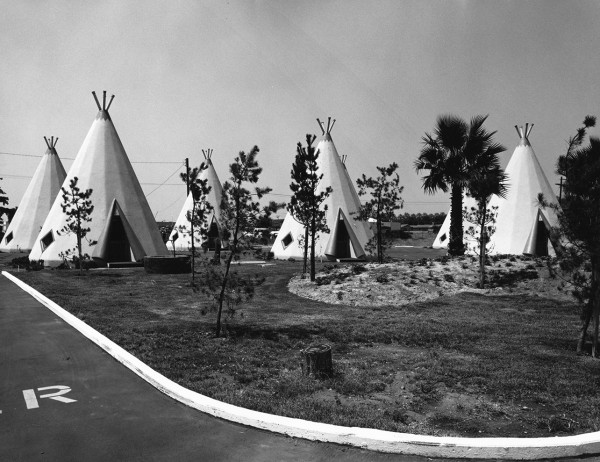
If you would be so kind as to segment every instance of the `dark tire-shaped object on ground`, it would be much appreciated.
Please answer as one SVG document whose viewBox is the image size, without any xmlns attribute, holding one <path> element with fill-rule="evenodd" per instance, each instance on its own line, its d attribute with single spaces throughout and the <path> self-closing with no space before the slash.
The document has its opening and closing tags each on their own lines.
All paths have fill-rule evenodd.
<svg viewBox="0 0 600 462">
<path fill-rule="evenodd" d="M 144 268 L 147 273 L 158 274 L 176 274 L 191 273 L 191 260 L 189 256 L 146 256 L 144 259 Z"/>
</svg>

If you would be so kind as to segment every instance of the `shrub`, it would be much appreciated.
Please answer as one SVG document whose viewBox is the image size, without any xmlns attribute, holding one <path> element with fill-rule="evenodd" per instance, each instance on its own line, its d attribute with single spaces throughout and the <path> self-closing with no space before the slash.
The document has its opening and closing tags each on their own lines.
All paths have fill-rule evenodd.
<svg viewBox="0 0 600 462">
<path fill-rule="evenodd" d="M 454 283 L 455 281 L 455 279 L 453 275 L 449 274 L 444 274 L 444 278 L 446 282 Z"/>
<path fill-rule="evenodd" d="M 389 282 L 389 279 L 387 275 L 385 274 L 378 274 L 376 278 L 376 282 L 381 283 L 379 284 L 384 284 Z"/>
<path fill-rule="evenodd" d="M 22 257 L 14 258 L 11 262 L 11 266 L 14 268 L 23 268 L 27 271 L 38 271 L 44 268 L 43 260 L 34 261 L 29 259 L 27 255 Z"/>
<path fill-rule="evenodd" d="M 365 265 L 359 264 L 354 264 L 356 265 L 352 265 L 352 270 L 354 274 L 360 274 L 366 271 L 367 271 Z"/>
</svg>

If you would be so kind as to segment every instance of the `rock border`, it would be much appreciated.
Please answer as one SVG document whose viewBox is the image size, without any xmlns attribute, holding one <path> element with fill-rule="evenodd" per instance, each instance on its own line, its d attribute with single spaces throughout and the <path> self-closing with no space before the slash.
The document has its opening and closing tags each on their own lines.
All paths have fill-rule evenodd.
<svg viewBox="0 0 600 462">
<path fill-rule="evenodd" d="M 572 436 L 540 438 L 467 438 L 418 435 L 355 427 L 346 427 L 268 414 L 239 407 L 218 401 L 185 388 L 160 374 L 88 325 L 10 273 L 2 271 L 3 275 L 28 293 L 62 319 L 121 363 L 163 393 L 188 406 L 216 417 L 249 426 L 294 437 L 317 441 L 348 445 L 380 452 L 443 458 L 530 460 L 577 457 L 600 454 L 600 432 Z"/>
</svg>

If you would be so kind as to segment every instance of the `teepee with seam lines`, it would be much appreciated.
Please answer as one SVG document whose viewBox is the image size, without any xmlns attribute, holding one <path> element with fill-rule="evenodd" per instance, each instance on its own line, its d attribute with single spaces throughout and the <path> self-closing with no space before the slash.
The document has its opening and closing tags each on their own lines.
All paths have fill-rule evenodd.
<svg viewBox="0 0 600 462">
<path fill-rule="evenodd" d="M 207 219 L 209 230 L 208 240 L 209 249 L 214 244 L 214 240 L 218 235 L 221 213 L 222 187 L 212 162 L 212 149 L 202 150 L 207 166 L 200 174 L 200 180 L 207 179 L 207 185 L 211 188 L 207 196 L 207 201 L 213 208 Z M 183 207 L 172 230 L 167 243 L 167 247 L 172 250 L 174 244 L 175 250 L 184 251 L 191 250 L 191 229 L 187 214 L 193 210 L 193 194 L 190 192 L 187 197 Z M 203 244 L 197 240 L 195 246 L 197 249 Z M 197 229 L 195 230 L 196 238 L 198 239 L 200 235 Z M 173 244 L 173 237 L 176 238 Z"/>
<path fill-rule="evenodd" d="M 320 154 L 317 160 L 319 174 L 323 174 L 317 193 L 331 185 L 333 191 L 323 204 L 327 206 L 326 222 L 330 233 L 318 233 L 318 237 L 315 247 L 315 256 L 324 257 L 330 260 L 347 259 L 362 259 L 366 257 L 365 247 L 373 233 L 368 223 L 355 220 L 354 215 L 360 208 L 360 200 L 344 164 L 337 151 L 330 134 L 335 122 L 329 118 L 326 128 L 321 121 L 317 119 L 323 135 L 316 148 Z M 288 212 L 281 227 L 271 250 L 275 258 L 281 259 L 294 258 L 303 258 L 303 247 L 300 243 L 304 236 L 304 226 L 300 223 Z"/>
<path fill-rule="evenodd" d="M 489 255 L 508 254 L 521 254 L 544 255 L 551 253 L 553 244 L 549 240 L 549 229 L 558 225 L 558 219 L 553 209 L 549 207 L 541 208 L 538 203 L 538 196 L 541 192 L 549 204 L 558 204 L 558 200 L 545 175 L 528 139 L 534 124 L 526 124 L 524 128 L 515 126 L 520 139 L 505 170 L 508 177 L 508 192 L 505 199 L 495 196 L 490 199 L 489 208 L 497 207 L 497 213 L 494 233 L 490 239 Z M 433 244 L 433 248 L 447 248 L 449 237 L 449 213 Z M 465 197 L 463 206 L 468 208 L 477 206 L 471 197 Z M 472 247 L 472 243 L 467 235 L 463 236 L 468 247 Z M 464 222 L 462 227 L 466 228 L 472 224 Z"/>
<path fill-rule="evenodd" d="M 147 201 L 109 114 L 109 109 L 114 97 L 106 105 L 106 92 L 103 92 L 102 106 L 92 91 L 99 111 L 89 131 L 63 184 L 66 190 L 72 178 L 78 177 L 78 186 L 81 190 L 92 189 L 91 199 L 94 209 L 91 215 L 92 220 L 88 225 L 91 229 L 83 243 L 82 250 L 101 264 L 119 261 L 140 261 L 144 256 L 169 255 Z M 56 198 L 32 249 L 29 259 L 36 260 L 43 260 L 46 266 L 56 266 L 63 261 L 61 254 L 76 247 L 76 235 L 60 232 L 65 227 L 67 218 L 62 209 L 62 194 Z"/>
<path fill-rule="evenodd" d="M 9 252 L 30 251 L 33 247 L 36 238 L 65 179 L 66 173 L 55 148 L 58 138 L 51 137 L 50 139 L 44 137 L 47 148 L 25 192 L 0 244 L 0 250 Z"/>
</svg>

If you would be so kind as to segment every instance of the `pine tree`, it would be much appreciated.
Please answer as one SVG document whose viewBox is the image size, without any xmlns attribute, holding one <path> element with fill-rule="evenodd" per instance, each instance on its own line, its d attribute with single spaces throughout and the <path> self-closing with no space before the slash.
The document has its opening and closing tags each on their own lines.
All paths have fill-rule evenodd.
<svg viewBox="0 0 600 462">
<path fill-rule="evenodd" d="M 584 145 L 588 129 L 595 126 L 596 120 L 595 116 L 587 116 L 575 135 L 568 139 L 566 153 L 557 159 L 557 173 L 564 177 L 561 205 L 548 204 L 542 195 L 539 199 L 540 205 L 554 208 L 560 225 L 552 230 L 553 240 L 560 244 L 557 254 L 562 269 L 571 275 L 571 282 L 574 288 L 573 294 L 583 307 L 581 336 L 577 346 L 578 353 L 582 353 L 590 323 L 593 319 L 592 356 L 596 358 L 600 356 L 598 345 L 600 318 L 600 181 L 600 139 L 596 137 L 589 137 L 589 145 Z"/>
<path fill-rule="evenodd" d="M 68 190 L 61 186 L 62 196 L 62 202 L 61 207 L 63 212 L 67 217 L 67 224 L 56 234 L 74 234 L 77 239 L 77 244 L 75 249 L 68 250 L 60 254 L 64 261 L 76 251 L 77 253 L 77 260 L 76 265 L 78 265 L 81 273 L 84 259 L 90 259 L 89 255 L 82 253 L 82 241 L 91 230 L 85 224 L 92 221 L 91 214 L 94 209 L 90 198 L 92 194 L 92 189 L 87 189 L 83 191 L 77 186 L 78 181 L 78 177 L 75 177 L 70 181 Z M 89 245 L 94 245 L 97 241 L 88 241 Z"/>
<path fill-rule="evenodd" d="M 189 231 L 185 226 L 181 226 L 176 232 L 190 233 L 191 249 L 191 260 L 192 288 L 195 289 L 195 270 L 196 242 L 200 243 L 208 240 L 208 216 L 214 207 L 208 202 L 207 197 L 211 190 L 211 186 L 208 185 L 208 179 L 200 179 L 201 173 L 209 167 L 206 163 L 202 162 L 199 167 L 195 167 L 189 173 L 189 177 L 187 172 L 180 175 L 183 181 L 187 184 L 192 195 L 192 210 L 188 211 L 186 216 L 190 226 Z"/>
<path fill-rule="evenodd" d="M 362 177 L 357 179 L 358 192 L 359 196 L 370 194 L 371 198 L 368 202 L 362 204 L 355 217 L 355 220 L 366 221 L 370 218 L 375 218 L 376 222 L 376 231 L 375 235 L 367 245 L 368 248 L 374 248 L 379 263 L 383 263 L 384 259 L 384 249 L 387 244 L 384 239 L 382 229 L 382 221 L 391 221 L 395 211 L 402 208 L 403 201 L 400 195 L 404 189 L 400 184 L 399 176 L 396 172 L 399 164 L 393 163 L 386 167 L 376 167 L 380 174 L 377 178 L 367 177 L 363 174 Z"/>
<path fill-rule="evenodd" d="M 304 273 L 307 268 L 308 249 L 310 248 L 310 274 L 311 282 L 315 280 L 316 271 L 315 266 L 315 250 L 317 233 L 330 231 L 325 222 L 327 206 L 320 207 L 333 191 L 330 185 L 324 188 L 317 195 L 317 190 L 324 174 L 318 174 L 317 161 L 320 153 L 313 145 L 316 135 L 306 134 L 306 148 L 300 141 L 297 145 L 297 152 L 291 173 L 292 182 L 290 186 L 293 194 L 287 208 L 294 219 L 304 226 L 305 233 L 302 241 L 304 249 Z"/>
<path fill-rule="evenodd" d="M 231 241 L 224 271 L 219 277 L 220 287 L 217 302 L 217 309 L 216 336 L 219 337 L 221 333 L 221 321 L 223 306 L 226 299 L 226 291 L 252 297 L 254 283 L 242 280 L 236 275 L 232 278 L 230 274 L 231 263 L 234 258 L 239 258 L 239 254 L 245 243 L 242 236 L 242 231 L 248 230 L 256 221 L 260 213 L 260 202 L 253 200 L 254 196 L 259 199 L 269 192 L 270 188 L 255 188 L 253 193 L 247 188 L 246 184 L 256 184 L 262 171 L 256 159 L 260 149 L 255 145 L 247 154 L 242 150 L 230 166 L 231 180 L 224 182 L 221 209 L 221 217 L 222 227 L 229 232 Z M 243 298 L 236 297 L 232 301 L 239 302 Z M 241 287 L 245 288 L 240 292 Z"/>
</svg>

